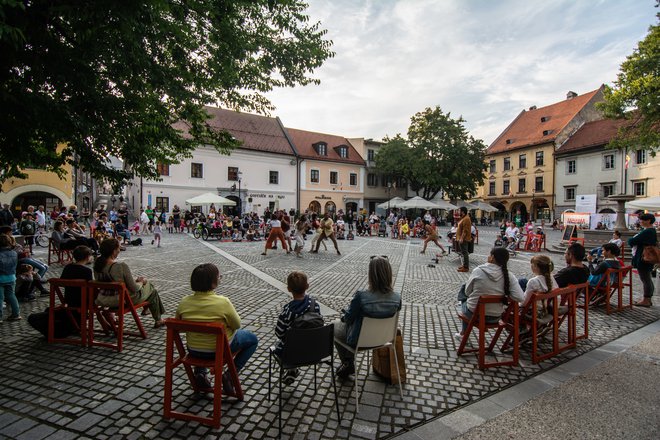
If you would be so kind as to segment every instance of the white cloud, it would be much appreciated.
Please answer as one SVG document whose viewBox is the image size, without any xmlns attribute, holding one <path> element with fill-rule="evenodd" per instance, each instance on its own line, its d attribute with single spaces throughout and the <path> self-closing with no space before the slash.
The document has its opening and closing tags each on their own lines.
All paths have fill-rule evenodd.
<svg viewBox="0 0 660 440">
<path fill-rule="evenodd" d="M 438 105 L 455 116 L 463 115 L 471 134 L 489 144 L 522 109 L 532 105 L 543 106 L 561 100 L 569 90 L 582 94 L 614 80 L 620 64 L 644 36 L 656 13 L 653 0 L 563 1 L 511 0 L 492 2 L 471 0 L 367 1 L 341 0 L 312 0 L 309 11 L 312 20 L 320 20 L 334 43 L 335 57 L 327 61 L 314 75 L 322 80 L 321 85 L 276 90 L 268 95 L 277 108 L 275 112 L 287 126 L 354 137 L 377 138 L 406 132 L 411 116 L 427 107 Z"/>
</svg>

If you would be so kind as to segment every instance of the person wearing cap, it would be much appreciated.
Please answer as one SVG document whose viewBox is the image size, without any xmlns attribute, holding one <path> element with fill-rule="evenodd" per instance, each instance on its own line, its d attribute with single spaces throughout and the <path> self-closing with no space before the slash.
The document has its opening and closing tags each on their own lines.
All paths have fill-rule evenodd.
<svg viewBox="0 0 660 440">
<path fill-rule="evenodd" d="M 34 221 L 30 212 L 23 213 L 23 218 L 19 224 L 19 230 L 21 234 L 25 237 L 25 243 L 29 246 L 30 254 L 32 254 L 33 250 L 32 248 L 34 240 L 34 236 L 37 229 L 37 225 L 35 221 Z"/>
</svg>

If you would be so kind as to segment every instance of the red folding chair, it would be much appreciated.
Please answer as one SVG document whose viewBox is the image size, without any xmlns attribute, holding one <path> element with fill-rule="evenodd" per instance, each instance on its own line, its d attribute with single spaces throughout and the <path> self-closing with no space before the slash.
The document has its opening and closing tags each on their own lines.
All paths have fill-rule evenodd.
<svg viewBox="0 0 660 440">
<path fill-rule="evenodd" d="M 625 266 L 618 269 L 608 269 L 606 275 L 608 286 L 605 300 L 606 312 L 608 315 L 614 312 L 619 312 L 628 308 L 633 309 L 632 272 L 632 266 Z M 611 297 L 615 291 L 617 303 L 616 308 L 613 308 L 611 304 Z M 627 286 L 628 290 L 628 304 L 623 304 L 624 291 Z"/>
<path fill-rule="evenodd" d="M 55 263 L 64 265 L 65 264 L 73 261 L 72 252 L 71 250 L 61 250 L 56 244 L 51 237 L 49 237 L 48 256 L 48 265 Z"/>
<path fill-rule="evenodd" d="M 221 378 L 223 367 L 227 366 L 231 382 L 234 389 L 233 393 L 224 393 L 242 400 L 244 396 L 231 351 L 224 326 L 218 322 L 206 323 L 172 319 L 166 319 L 165 324 L 167 329 L 165 382 L 164 397 L 164 417 L 197 422 L 219 428 L 221 415 L 221 404 L 223 393 Z M 204 367 L 215 370 L 215 377 L 213 389 L 213 411 L 211 417 L 204 417 L 196 414 L 174 411 L 172 407 L 173 369 L 179 365 L 183 365 L 191 385 L 195 392 L 200 392 L 193 373 L 193 366 Z M 185 350 L 180 334 L 182 332 L 192 332 L 216 335 L 215 359 L 202 359 L 191 356 Z M 175 346 L 178 354 L 175 359 L 174 352 Z"/>
<path fill-rule="evenodd" d="M 567 286 L 569 287 L 555 289 L 548 293 L 537 293 L 533 294 L 529 304 L 530 313 L 524 313 L 523 318 L 531 325 L 532 361 L 538 363 L 571 348 L 575 348 L 577 339 L 576 328 L 576 286 Z M 545 303 L 552 309 L 548 319 L 543 320 L 539 318 L 538 303 Z M 552 334 L 550 350 L 542 353 L 539 340 L 547 334 Z M 559 331 L 566 322 L 566 334 L 563 338 Z"/>
<path fill-rule="evenodd" d="M 123 283 L 115 282 L 88 282 L 88 296 L 87 300 L 88 308 L 88 346 L 101 346 L 115 349 L 120 353 L 123 348 L 123 339 L 125 335 L 140 337 L 146 339 L 147 335 L 136 309 L 148 306 L 148 302 L 144 301 L 134 304 L 127 289 Z M 118 306 L 115 308 L 100 306 L 96 304 L 96 299 L 102 290 L 104 291 L 115 290 L 118 298 Z M 95 340 L 95 316 L 106 336 L 113 332 L 116 338 L 116 343 Z M 126 331 L 125 326 L 125 313 L 131 313 L 138 330 L 137 332 L 130 331 Z"/>
<path fill-rule="evenodd" d="M 85 346 L 87 333 L 86 328 L 87 304 L 87 280 L 74 280 L 54 278 L 48 280 L 50 288 L 50 298 L 48 330 L 48 343 L 64 343 Z M 67 317 L 79 333 L 79 338 L 60 337 L 56 337 L 55 320 L 55 313 L 60 310 L 65 310 Z M 80 289 L 80 306 L 73 306 L 67 303 L 63 288 L 67 287 Z M 78 312 L 78 317 L 76 318 L 73 312 Z"/>
<path fill-rule="evenodd" d="M 509 300 L 507 297 L 496 295 L 485 295 L 480 297 L 474 314 L 470 318 L 459 312 L 459 318 L 468 324 L 464 333 L 457 352 L 459 356 L 464 354 L 473 353 L 477 353 L 479 369 L 483 370 L 487 368 L 499 366 L 517 366 L 519 355 L 519 311 L 518 302 Z M 503 361 L 498 361 L 487 363 L 485 359 L 486 352 L 492 352 L 500 336 L 505 331 L 509 333 L 507 340 L 513 339 L 513 352 L 511 360 Z M 497 323 L 487 323 L 486 320 L 485 310 L 486 304 L 497 304 L 502 305 L 503 303 L 507 304 L 505 311 L 500 319 Z M 479 332 L 478 339 L 478 344 L 476 348 L 467 349 L 466 346 L 473 328 Z M 490 330 L 496 330 L 496 331 L 486 350 L 486 333 Z"/>
</svg>

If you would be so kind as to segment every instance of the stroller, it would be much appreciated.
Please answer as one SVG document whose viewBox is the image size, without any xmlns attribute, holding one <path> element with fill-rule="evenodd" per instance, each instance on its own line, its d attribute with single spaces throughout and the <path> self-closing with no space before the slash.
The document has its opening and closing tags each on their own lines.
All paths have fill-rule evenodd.
<svg viewBox="0 0 660 440">
<path fill-rule="evenodd" d="M 379 226 L 378 233 L 378 237 L 387 237 L 387 224 L 385 220 L 384 219 L 380 221 Z"/>
</svg>

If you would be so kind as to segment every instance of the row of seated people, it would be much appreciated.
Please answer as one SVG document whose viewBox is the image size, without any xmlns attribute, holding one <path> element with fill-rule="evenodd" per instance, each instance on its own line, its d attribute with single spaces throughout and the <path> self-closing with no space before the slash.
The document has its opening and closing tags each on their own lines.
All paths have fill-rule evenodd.
<svg viewBox="0 0 660 440">
<path fill-rule="evenodd" d="M 228 297 L 215 293 L 222 276 L 215 264 L 207 263 L 195 267 L 190 278 L 191 294 L 183 298 L 177 308 L 175 318 L 195 322 L 220 322 L 225 326 L 232 353 L 237 353 L 234 360 L 237 370 L 241 371 L 257 348 L 258 342 L 256 335 L 241 327 L 241 319 Z M 88 266 L 92 259 L 92 250 L 83 244 L 72 251 L 74 262 L 64 267 L 60 278 L 120 282 L 125 284 L 134 303 L 147 301 L 156 328 L 163 326 L 162 315 L 166 312 L 156 288 L 144 277 L 134 278 L 128 265 L 118 260 L 120 243 L 117 239 L 109 238 L 101 242 L 98 257 L 94 260 L 93 271 Z M 401 295 L 393 290 L 392 268 L 386 256 L 378 256 L 371 259 L 369 266 L 369 289 L 356 292 L 348 307 L 334 323 L 335 338 L 351 346 L 356 346 L 363 317 L 384 318 L 393 316 L 401 307 Z M 298 271 L 290 273 L 286 282 L 293 299 L 284 306 L 275 326 L 275 333 L 279 340 L 278 346 L 281 351 L 284 343 L 284 336 L 289 327 L 297 318 L 311 311 L 319 313 L 319 305 L 306 293 L 309 287 L 307 275 Z M 188 333 L 186 337 L 187 349 L 194 357 L 209 359 L 215 358 L 215 335 Z M 335 373 L 340 378 L 346 379 L 355 372 L 354 355 L 339 344 L 335 344 L 341 363 Z M 196 366 L 194 373 L 198 388 L 205 391 L 213 391 L 207 369 Z M 80 307 L 80 292 L 73 288 L 65 288 L 65 301 L 73 307 Z M 98 306 L 116 307 L 116 298 L 103 298 L 100 294 L 96 300 Z M 227 375 L 222 375 L 223 386 L 230 395 L 233 391 L 231 381 Z M 298 371 L 287 371 L 284 380 L 285 384 L 293 383 Z"/>
</svg>

